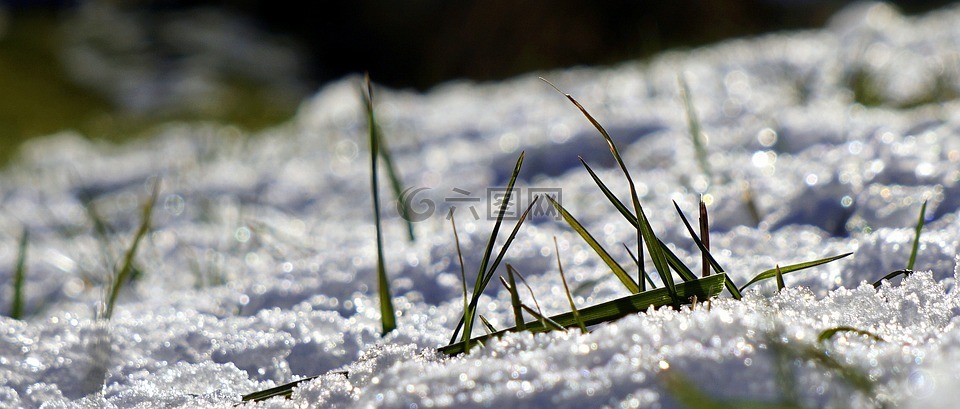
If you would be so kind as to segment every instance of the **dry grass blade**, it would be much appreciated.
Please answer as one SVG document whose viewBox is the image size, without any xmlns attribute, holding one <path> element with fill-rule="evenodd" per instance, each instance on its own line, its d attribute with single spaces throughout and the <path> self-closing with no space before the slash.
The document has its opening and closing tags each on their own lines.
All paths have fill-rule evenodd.
<svg viewBox="0 0 960 409">
<path fill-rule="evenodd" d="M 783 278 L 783 274 L 781 270 L 779 265 L 776 265 L 775 269 L 776 271 L 776 279 L 778 291 L 779 292 L 786 288 Z"/>
<path fill-rule="evenodd" d="M 704 246 L 709 253 L 710 248 L 710 237 L 708 213 L 706 206 L 701 196 L 699 203 L 699 220 L 700 236 Z M 702 276 L 705 277 L 710 275 L 710 269 L 708 265 L 709 260 L 707 254 L 702 254 Z"/>
<path fill-rule="evenodd" d="M 915 228 L 915 238 L 913 242 L 910 256 L 906 270 L 914 270 L 915 263 L 919 247 L 920 237 L 922 228 L 924 224 L 925 214 L 927 206 L 927 201 L 924 201 L 921 210 L 918 221 Z"/>
<path fill-rule="evenodd" d="M 659 307 L 669 305 L 674 305 L 674 297 L 664 287 L 640 293 L 631 295 L 580 309 L 578 311 L 583 323 L 587 326 L 613 321 L 628 315 L 645 311 L 651 307 Z M 678 283 L 676 287 L 678 297 L 685 303 L 694 296 L 699 300 L 704 301 L 720 294 L 724 287 L 725 274 L 717 274 L 693 281 Z M 548 317 L 565 329 L 579 325 L 572 312 L 568 312 Z M 465 352 L 465 345 L 462 341 L 438 349 L 439 352 L 449 355 L 456 355 Z M 470 343 L 484 342 L 492 338 L 501 336 L 509 332 L 517 332 L 516 328 L 508 328 L 487 336 L 478 337 L 471 339 Z M 546 325 L 538 320 L 526 323 L 526 331 L 537 332 L 543 332 L 551 329 Z"/>
<path fill-rule="evenodd" d="M 837 334 L 843 332 L 851 332 L 856 334 L 865 336 L 878 342 L 884 342 L 883 338 L 871 332 L 848 326 L 839 326 L 824 330 L 819 335 L 817 339 L 818 342 L 822 343 L 827 341 Z"/>
<path fill-rule="evenodd" d="M 18 254 L 14 272 L 13 289 L 13 299 L 11 307 L 10 317 L 18 320 L 22 318 L 24 310 L 25 299 L 24 290 L 26 270 L 26 261 L 28 242 L 28 230 L 24 228 L 21 235 L 18 248 Z"/>
<path fill-rule="evenodd" d="M 603 137 L 607 143 L 610 151 L 627 180 L 631 197 L 638 220 L 637 243 L 639 249 L 644 241 L 656 268 L 669 293 L 676 296 L 674 281 L 665 256 L 657 244 L 657 239 L 640 203 L 635 184 L 613 140 L 608 133 L 596 119 L 575 99 L 571 95 L 564 93 L 546 79 L 542 79 L 574 104 Z"/>
<path fill-rule="evenodd" d="M 680 216 L 682 221 L 691 237 L 697 245 L 700 250 L 705 261 L 707 263 L 713 268 L 715 272 L 720 273 L 725 272 L 722 268 L 710 253 L 709 249 L 696 233 L 677 203 L 673 201 L 675 208 Z"/>
<path fill-rule="evenodd" d="M 498 332 L 498 331 L 483 315 L 479 315 L 479 317 L 481 321 L 488 333 L 488 334 Z"/>
<path fill-rule="evenodd" d="M 825 258 L 813 261 L 801 263 L 780 267 L 782 275 L 824 264 L 846 257 L 854 253 L 846 253 L 839 255 Z M 739 289 L 741 291 L 753 284 L 760 281 L 775 277 L 777 274 L 777 269 L 770 269 L 759 274 L 742 287 Z"/>
<path fill-rule="evenodd" d="M 385 263 L 383 253 L 383 239 L 379 201 L 378 160 L 379 154 L 379 139 L 373 109 L 373 92 L 369 76 L 365 76 L 366 93 L 363 92 L 368 122 L 371 165 L 371 185 L 377 241 L 377 266 L 378 288 L 381 309 L 382 335 L 385 335 L 396 328 L 396 319 L 388 280 L 385 269 Z"/>
<path fill-rule="evenodd" d="M 153 209 L 158 197 L 160 186 L 160 179 L 156 178 L 151 195 L 142 210 L 141 223 L 137 231 L 129 248 L 124 257 L 123 262 L 114 279 L 104 313 L 103 319 L 108 320 L 111 318 L 121 288 L 126 284 L 134 270 L 134 259 L 140 243 L 150 229 L 152 217 Z"/>
<path fill-rule="evenodd" d="M 601 258 L 604 262 L 631 293 L 640 293 L 640 287 L 628 274 L 584 227 L 561 205 L 552 198 L 548 196 L 547 198 L 550 202 L 558 211 L 561 216 L 587 243 Z"/>
<path fill-rule="evenodd" d="M 557 258 L 558 268 L 560 273 L 566 296 L 569 302 L 574 319 L 577 321 L 582 333 L 586 333 L 587 331 L 586 327 L 581 318 L 571 294 L 562 266 L 559 254 L 559 249 L 556 237 L 554 235 L 555 249 Z"/>
</svg>

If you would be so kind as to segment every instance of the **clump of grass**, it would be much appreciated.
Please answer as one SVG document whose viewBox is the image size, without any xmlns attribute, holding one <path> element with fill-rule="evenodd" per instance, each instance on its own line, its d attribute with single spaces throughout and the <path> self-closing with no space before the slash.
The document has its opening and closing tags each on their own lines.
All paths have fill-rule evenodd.
<svg viewBox="0 0 960 409">
<path fill-rule="evenodd" d="M 378 160 L 380 149 L 379 144 L 380 140 L 376 124 L 373 107 L 373 92 L 369 76 L 365 76 L 366 91 L 363 95 L 366 109 L 369 132 L 371 175 L 371 184 L 373 207 L 377 241 L 377 266 L 378 288 L 381 310 L 382 336 L 396 329 L 396 318 L 384 262 L 383 249 L 383 242 L 379 201 Z"/>
<path fill-rule="evenodd" d="M 23 318 L 25 299 L 24 291 L 26 271 L 26 262 L 28 242 L 28 231 L 25 227 L 21 234 L 18 249 L 18 255 L 14 271 L 13 290 L 13 298 L 10 313 L 10 317 L 18 320 Z"/>
<path fill-rule="evenodd" d="M 151 196 L 143 206 L 140 225 L 134 236 L 130 246 L 124 256 L 123 261 L 115 275 L 102 317 L 105 320 L 110 320 L 112 316 L 117 299 L 122 288 L 130 280 L 132 272 L 135 270 L 134 261 L 137 251 L 142 240 L 150 230 L 153 210 L 157 200 L 160 188 L 161 181 L 158 177 L 154 183 Z"/>
</svg>

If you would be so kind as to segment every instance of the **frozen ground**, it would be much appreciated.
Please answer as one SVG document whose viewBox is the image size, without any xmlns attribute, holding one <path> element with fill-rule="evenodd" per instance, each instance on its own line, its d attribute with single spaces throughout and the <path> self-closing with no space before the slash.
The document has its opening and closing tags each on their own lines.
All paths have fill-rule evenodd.
<svg viewBox="0 0 960 409">
<path fill-rule="evenodd" d="M 960 8 L 909 19 L 882 5 L 848 8 L 825 30 L 741 40 L 610 68 L 542 73 L 581 101 L 615 136 L 634 175 L 654 229 L 694 266 L 699 257 L 672 209 L 673 198 L 691 215 L 701 192 L 710 203 L 714 254 L 739 284 L 767 268 L 852 251 L 848 259 L 786 277 L 787 290 L 777 295 L 773 282 L 755 286 L 738 302 L 724 296 L 694 309 L 649 311 L 580 333 L 514 334 L 463 357 L 441 358 L 432 348 L 446 344 L 461 309 L 459 270 L 446 210 L 455 204 L 468 275 L 475 274 L 488 232 L 486 188 L 503 187 L 520 150 L 528 154 L 521 176 L 521 205 L 531 188 L 561 188 L 563 204 L 612 250 L 636 235 L 595 188 L 575 157 L 581 154 L 622 197 L 628 192 L 599 135 L 565 99 L 531 75 L 495 84 L 451 83 L 425 95 L 384 90 L 378 94 L 380 117 L 406 186 L 427 187 L 416 198 L 433 201 L 437 210 L 416 225 L 417 242 L 407 242 L 402 221 L 385 199 L 386 254 L 400 329 L 381 339 L 365 133 L 356 77 L 332 84 L 304 103 L 294 122 L 249 138 L 230 127 L 169 125 L 158 137 L 121 147 L 93 144 L 71 134 L 55 135 L 26 147 L 19 163 L 0 174 L 0 271 L 4 314 L 8 314 L 13 270 L 21 228 L 30 231 L 25 320 L 0 319 L 0 406 L 11 407 L 233 407 L 244 394 L 310 375 L 329 373 L 296 389 L 291 400 L 273 399 L 261 407 L 680 407 L 678 383 L 690 385 L 714 399 L 772 402 L 792 396 L 805 407 L 954 407 L 960 370 L 960 299 L 955 284 L 960 192 L 960 53 Z M 524 226 L 506 259 L 525 274 L 547 313 L 566 311 L 552 242 L 554 235 L 580 307 L 627 294 L 585 243 L 562 223 L 541 215 Z M 158 175 L 163 183 L 153 230 L 138 252 L 139 276 L 123 293 L 110 323 L 94 320 L 111 273 L 139 222 L 139 209 Z M 712 182 L 699 172 L 678 94 L 677 74 L 684 72 L 708 137 Z M 888 283 L 877 291 L 867 283 L 905 266 L 921 201 L 930 202 L 915 275 Z M 508 294 L 492 285 L 480 312 L 500 329 L 512 322 Z M 815 339 L 822 329 L 846 325 L 881 336 L 881 340 L 845 332 L 822 344 Z M 94 232 L 92 212 L 111 226 L 105 241 Z M 762 219 L 755 223 L 742 196 L 749 189 Z M 815 356 L 831 356 L 846 369 L 829 368 Z M 628 255 L 613 251 L 624 265 Z"/>
</svg>

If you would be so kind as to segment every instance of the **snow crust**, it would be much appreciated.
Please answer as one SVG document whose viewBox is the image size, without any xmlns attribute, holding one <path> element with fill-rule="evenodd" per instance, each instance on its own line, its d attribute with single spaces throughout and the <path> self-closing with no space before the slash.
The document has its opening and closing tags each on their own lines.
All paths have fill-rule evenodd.
<svg viewBox="0 0 960 409">
<path fill-rule="evenodd" d="M 826 29 L 739 40 L 607 68 L 578 68 L 541 74 L 578 99 L 610 131 L 624 153 L 654 229 L 691 265 L 699 266 L 699 254 L 672 209 L 673 199 L 691 216 L 701 194 L 709 202 L 714 256 L 740 284 L 769 268 L 853 251 L 850 258 L 784 277 L 788 288 L 778 294 L 772 282 L 752 287 L 739 302 L 725 296 L 681 310 L 650 310 L 581 333 L 511 334 L 463 357 L 443 358 L 433 349 L 447 343 L 462 309 L 460 276 L 447 211 L 454 204 L 468 279 L 472 281 L 491 228 L 485 188 L 504 187 L 520 150 L 527 154 L 519 183 L 522 198 L 530 188 L 562 188 L 562 203 L 626 266 L 629 257 L 618 249 L 636 234 L 599 192 L 576 158 L 581 155 L 623 199 L 628 190 L 602 139 L 568 101 L 532 75 L 492 84 L 449 83 L 426 94 L 377 89 L 379 116 L 405 185 L 419 187 L 417 211 L 434 211 L 416 225 L 417 241 L 410 243 L 389 194 L 383 193 L 386 258 L 400 328 L 381 338 L 367 148 L 357 77 L 330 84 L 302 105 L 295 121 L 257 135 L 245 135 L 231 126 L 170 124 L 155 137 L 120 147 L 91 142 L 71 133 L 52 136 L 25 147 L 20 161 L 0 175 L 0 278 L 11 283 L 21 229 L 30 231 L 25 320 L 0 318 L 0 407 L 235 407 L 242 395 L 307 376 L 326 374 L 295 389 L 291 400 L 274 399 L 248 407 L 549 407 L 680 408 L 682 398 L 671 385 L 679 379 L 714 399 L 773 402 L 793 395 L 804 407 L 954 407 L 960 350 L 957 241 L 960 200 L 960 53 L 960 8 L 908 19 L 884 4 L 861 4 L 844 10 Z M 552 237 L 581 307 L 628 294 L 589 247 L 563 223 L 540 215 L 522 228 L 506 259 L 525 275 L 545 313 L 566 312 Z M 140 208 L 157 176 L 163 181 L 153 229 L 138 254 L 139 277 L 123 291 L 111 322 L 95 320 L 113 271 L 139 222 Z M 676 84 L 684 74 L 708 139 L 712 179 L 699 171 Z M 930 203 L 914 275 L 873 288 L 869 283 L 906 265 L 921 201 Z M 508 294 L 493 285 L 481 301 L 481 313 L 500 329 L 513 325 Z M 810 355 L 828 356 L 868 380 L 867 390 Z M 847 331 L 819 343 L 819 332 L 840 325 L 871 332 L 882 340 Z M 879 105 L 857 103 L 856 80 L 865 78 Z M 111 227 L 104 240 L 94 230 L 94 212 Z M 455 202 L 455 189 L 468 192 L 478 202 Z M 761 220 L 755 222 L 743 193 L 751 194 Z M 0 299 L 11 300 L 13 286 L 5 285 Z"/>
</svg>

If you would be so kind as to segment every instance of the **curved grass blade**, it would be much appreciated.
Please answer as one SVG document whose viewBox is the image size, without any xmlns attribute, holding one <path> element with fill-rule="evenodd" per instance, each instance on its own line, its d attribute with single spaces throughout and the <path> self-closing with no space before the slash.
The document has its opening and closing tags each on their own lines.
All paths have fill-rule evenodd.
<svg viewBox="0 0 960 409">
<path fill-rule="evenodd" d="M 396 318 L 389 286 L 389 281 L 386 274 L 383 252 L 383 242 L 379 198 L 378 166 L 379 138 L 373 111 L 373 92 L 368 74 L 365 78 L 366 92 L 363 92 L 368 122 L 371 165 L 371 185 L 377 241 L 377 263 L 378 289 L 381 308 L 382 335 L 385 335 L 396 328 Z"/>
<path fill-rule="evenodd" d="M 898 270 L 890 273 L 873 283 L 873 287 L 876 289 L 880 287 L 883 281 L 892 279 L 900 275 L 902 275 L 906 277 L 911 275 L 915 271 L 911 270 L 903 269 L 905 270 Z"/>
<path fill-rule="evenodd" d="M 558 323 L 552 319 L 548 317 L 542 315 L 542 313 L 537 310 L 535 310 L 524 304 L 521 304 L 522 308 L 532 315 L 536 318 L 540 320 L 540 322 L 548 331 L 552 330 L 565 331 L 566 329 Z"/>
<path fill-rule="evenodd" d="M 781 267 L 781 274 L 786 274 L 824 264 L 847 257 L 852 254 L 852 252 L 808 262 L 800 263 Z M 775 277 L 777 273 L 777 269 L 770 269 L 759 274 L 742 287 L 740 289 L 741 293 L 746 288 L 755 283 L 764 280 Z"/>
<path fill-rule="evenodd" d="M 26 271 L 26 261 L 28 242 L 28 230 L 24 228 L 19 242 L 18 253 L 14 274 L 13 289 L 13 299 L 11 307 L 10 317 L 18 320 L 22 318 L 24 310 L 25 299 L 24 292 L 24 286 Z"/>
<path fill-rule="evenodd" d="M 910 256 L 906 270 L 914 270 L 914 267 L 919 246 L 921 231 L 924 224 L 925 214 L 927 206 L 927 201 L 924 201 L 921 210 L 917 224 L 915 228 L 915 239 L 914 239 Z"/>
<path fill-rule="evenodd" d="M 160 180 L 158 177 L 155 181 L 151 196 L 145 204 L 142 210 L 141 223 L 134 237 L 130 247 L 124 256 L 124 260 L 114 279 L 104 313 L 103 319 L 108 320 L 111 318 L 121 288 L 129 281 L 131 274 L 134 270 L 134 259 L 139 246 L 142 240 L 146 235 L 150 229 L 153 210 L 155 204 L 157 200 L 160 188 Z"/>
<path fill-rule="evenodd" d="M 575 99 L 569 94 L 564 93 L 547 80 L 540 78 L 572 102 L 600 133 L 606 141 L 611 152 L 628 182 L 635 213 L 638 219 L 637 244 L 639 249 L 645 241 L 647 249 L 661 278 L 671 295 L 676 295 L 674 281 L 665 257 L 663 253 L 657 244 L 657 239 L 640 203 L 635 184 L 625 165 L 619 152 L 613 140 L 609 134 L 595 118 Z"/>
<path fill-rule="evenodd" d="M 562 217 L 587 243 L 601 258 L 628 290 L 632 293 L 640 293 L 640 287 L 597 241 L 570 213 L 551 197 L 547 196 L 547 200 L 556 208 Z"/>
<path fill-rule="evenodd" d="M 584 325 L 590 326 L 613 321 L 628 315 L 645 311 L 651 307 L 659 307 L 674 304 L 674 298 L 665 287 L 631 295 L 599 304 L 583 308 L 578 310 Z M 716 274 L 693 281 L 678 283 L 676 287 L 677 295 L 683 303 L 695 296 L 702 301 L 718 295 L 723 289 L 727 274 Z M 571 311 L 548 317 L 564 328 L 579 326 Z M 463 341 L 438 348 L 439 352 L 449 355 L 456 355 L 465 352 Z M 471 344 L 502 336 L 508 332 L 515 332 L 517 328 L 509 328 L 490 335 L 475 338 L 471 340 Z M 533 332 L 544 332 L 550 329 L 538 320 L 527 322 L 527 330 Z"/>
<path fill-rule="evenodd" d="M 856 334 L 865 336 L 879 342 L 884 342 L 883 338 L 869 331 L 859 329 L 849 326 L 839 326 L 824 330 L 818 335 L 817 341 L 821 343 L 826 342 L 838 333 L 845 332 L 852 332 Z"/>
<path fill-rule="evenodd" d="M 586 327 L 579 315 L 577 308 L 571 294 L 561 263 L 559 253 L 559 249 L 556 238 L 554 235 L 555 248 L 559 270 L 564 287 L 565 293 L 571 308 L 571 311 L 580 328 L 582 333 L 586 333 L 587 331 Z"/>
</svg>

